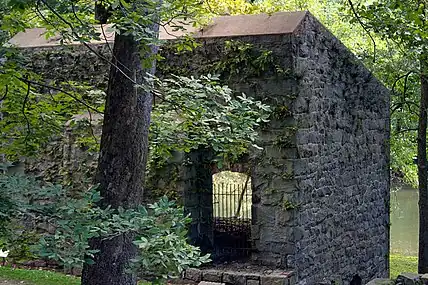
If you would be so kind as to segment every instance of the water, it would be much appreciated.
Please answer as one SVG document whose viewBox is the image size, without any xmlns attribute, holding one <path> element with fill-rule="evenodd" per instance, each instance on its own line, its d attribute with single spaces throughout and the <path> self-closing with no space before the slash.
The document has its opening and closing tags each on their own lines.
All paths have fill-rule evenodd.
<svg viewBox="0 0 428 285">
<path fill-rule="evenodd" d="M 419 196 L 417 190 L 407 185 L 401 184 L 399 185 L 391 185 L 391 217 L 390 215 L 391 226 L 390 239 L 391 253 L 397 253 L 405 255 L 418 256 L 418 225 L 419 221 L 418 212 L 418 200 Z"/>
</svg>

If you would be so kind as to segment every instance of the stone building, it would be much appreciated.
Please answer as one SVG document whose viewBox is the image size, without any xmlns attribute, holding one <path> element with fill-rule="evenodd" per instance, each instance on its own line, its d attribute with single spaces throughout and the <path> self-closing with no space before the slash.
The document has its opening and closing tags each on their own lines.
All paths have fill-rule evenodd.
<svg viewBox="0 0 428 285">
<path fill-rule="evenodd" d="M 308 12 L 280 13 L 270 15 L 234 16 L 216 18 L 210 26 L 195 32 L 195 37 L 201 45 L 191 52 L 177 53 L 167 48 L 162 51 L 166 60 L 160 63 L 159 70 L 164 75 L 171 73 L 202 74 L 213 69 L 222 75 L 222 80 L 233 89 L 263 101 L 273 107 L 272 120 L 260 129 L 260 145 L 264 147 L 263 152 L 252 154 L 251 166 L 252 194 L 251 255 L 245 266 L 232 263 L 203 270 L 187 270 L 185 277 L 196 281 L 203 280 L 245 285 L 270 284 L 314 284 L 337 281 L 347 284 L 357 274 L 366 282 L 375 277 L 387 277 L 389 269 L 389 93 L 341 42 L 327 30 Z M 39 30 L 33 30 L 16 36 L 11 42 L 32 53 L 34 58 L 43 59 L 43 65 L 37 60 L 32 61 L 32 67 L 49 76 L 56 69 L 58 78 L 77 79 L 84 77 L 103 87 L 108 66 L 82 47 L 58 47 L 58 40 L 46 41 Z M 190 235 L 193 241 L 209 248 L 214 242 L 212 220 L 212 169 L 207 167 L 204 150 L 186 154 L 186 160 L 193 162 L 182 168 L 179 186 L 184 193 L 184 204 L 194 219 Z M 99 52 L 108 53 L 103 41 L 94 46 Z M 233 43 L 243 45 L 249 49 L 234 49 Z M 243 50 L 247 53 L 247 59 L 237 56 Z M 162 32 L 161 37 L 174 41 L 168 34 Z M 69 65 L 67 72 L 62 72 L 64 65 Z"/>
</svg>

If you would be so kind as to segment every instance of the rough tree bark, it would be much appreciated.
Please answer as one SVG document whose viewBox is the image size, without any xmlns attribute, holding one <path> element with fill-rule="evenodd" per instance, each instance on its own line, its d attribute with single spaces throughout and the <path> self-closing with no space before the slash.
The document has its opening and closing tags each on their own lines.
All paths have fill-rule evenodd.
<svg viewBox="0 0 428 285">
<path fill-rule="evenodd" d="M 142 84 L 145 73 L 155 74 L 155 61 L 150 69 L 143 69 L 140 60 L 140 44 L 131 36 L 116 35 L 113 50 L 113 62 L 118 68 L 111 66 L 108 85 L 99 159 L 94 183 L 100 184 L 100 191 L 103 198 L 101 206 L 132 208 L 142 203 L 144 175 L 146 167 L 148 148 L 148 134 L 152 101 L 152 94 L 145 92 L 134 84 L 127 76 L 131 78 L 137 83 Z M 93 239 L 90 243 L 91 249 L 99 250 L 94 259 L 95 264 L 91 265 L 85 264 L 82 276 L 82 285 L 135 285 L 137 282 L 136 275 L 124 272 L 129 262 L 138 252 L 133 244 L 133 235 L 127 234 L 109 240 Z M 158 26 L 154 24 L 151 28 L 158 34 Z M 152 53 L 156 53 L 158 48 L 152 48 Z"/>
<path fill-rule="evenodd" d="M 428 98 L 428 57 L 425 53 L 421 58 L 421 94 L 418 133 L 418 146 L 417 150 L 418 154 L 418 180 L 419 188 L 418 186 L 419 194 L 419 245 L 418 268 L 418 273 L 428 273 L 428 176 L 427 149 L 426 151 L 427 143 L 426 141 L 427 137 L 427 120 Z"/>
</svg>

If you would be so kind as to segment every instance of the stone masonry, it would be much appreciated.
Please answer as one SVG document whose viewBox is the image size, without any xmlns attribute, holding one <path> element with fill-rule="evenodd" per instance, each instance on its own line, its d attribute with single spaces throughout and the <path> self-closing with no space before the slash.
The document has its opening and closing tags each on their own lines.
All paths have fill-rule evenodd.
<svg viewBox="0 0 428 285">
<path fill-rule="evenodd" d="M 215 274 L 217 280 L 204 280 L 237 284 L 267 284 L 269 274 L 257 272 L 257 268 L 270 268 L 274 275 L 275 284 L 313 284 L 336 281 L 347 284 L 356 273 L 365 281 L 388 276 L 389 232 L 389 93 L 359 61 L 328 31 L 308 11 L 265 15 L 222 17 L 215 19 L 213 24 L 194 34 L 201 46 L 191 52 L 177 53 L 165 47 L 162 55 L 167 59 L 159 65 L 162 77 L 172 73 L 183 75 L 199 75 L 213 70 L 220 71 L 222 81 L 238 92 L 243 92 L 272 106 L 273 112 L 271 121 L 260 128 L 259 145 L 263 146 L 263 151 L 251 154 L 252 184 L 252 251 L 251 261 L 256 277 L 234 273 L 224 268 Z M 212 218 L 212 209 L 205 203 L 210 201 L 209 174 L 199 149 L 198 153 L 186 155 L 193 163 L 183 170 L 181 187 L 184 192 L 184 204 L 189 212 L 199 213 L 192 227 L 200 231 L 189 235 L 200 238 L 208 249 L 213 230 L 209 225 Z M 232 41 L 253 46 L 255 50 L 267 52 L 267 64 L 254 71 L 256 60 L 221 65 L 227 56 L 225 47 Z M 13 43 L 32 52 L 36 58 L 41 52 L 59 55 L 66 48 L 44 43 L 42 39 L 25 42 L 25 34 L 20 34 Z M 70 63 L 70 58 L 81 58 L 90 53 L 77 46 L 73 46 L 75 55 L 63 54 L 61 61 Z M 197 281 L 203 280 L 204 272 L 194 271 L 192 276 L 199 276 Z M 208 180 L 202 183 L 197 173 L 199 169 Z M 234 274 L 242 277 L 222 279 L 225 274 Z M 98 63 L 101 70 L 107 70 L 106 65 Z M 44 57 L 50 66 L 56 62 Z M 286 271 L 287 277 L 279 278 Z M 107 53 L 107 49 L 97 48 Z M 77 65 L 86 63 L 73 62 Z"/>
<path fill-rule="evenodd" d="M 348 277 L 350 281 L 353 274 L 359 274 L 365 282 L 375 277 L 387 277 L 389 246 L 389 119 L 389 104 L 388 93 L 370 73 L 330 34 L 313 18 L 307 16 L 299 28 L 300 32 L 296 38 L 295 71 L 303 76 L 299 81 L 299 95 L 293 106 L 293 114 L 298 130 L 296 137 L 298 159 L 294 161 L 294 177 L 296 185 L 296 196 L 299 206 L 296 218 L 296 237 L 294 262 L 299 268 L 299 278 L 311 284 L 322 277 L 323 269 L 327 263 L 330 273 Z"/>
</svg>

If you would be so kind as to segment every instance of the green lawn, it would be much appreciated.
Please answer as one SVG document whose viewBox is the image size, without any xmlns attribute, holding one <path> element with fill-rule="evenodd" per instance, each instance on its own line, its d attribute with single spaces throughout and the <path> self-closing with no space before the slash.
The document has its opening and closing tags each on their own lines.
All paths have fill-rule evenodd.
<svg viewBox="0 0 428 285">
<path fill-rule="evenodd" d="M 9 267 L 0 267 L 0 285 L 2 280 L 8 280 L 25 281 L 25 285 L 80 285 L 80 278 L 55 272 L 43 270 L 16 269 Z M 152 284 L 147 282 L 139 281 L 137 285 L 147 285 Z"/>
<path fill-rule="evenodd" d="M 391 254 L 390 257 L 390 276 L 393 280 L 394 279 L 401 273 L 408 272 L 417 273 L 417 257 L 413 256 L 406 256 L 398 254 Z"/>
<path fill-rule="evenodd" d="M 31 285 L 80 285 L 80 278 L 75 277 L 66 275 L 59 273 L 49 271 L 41 270 L 13 269 L 9 267 L 0 267 L 0 279 L 10 280 L 29 281 Z"/>
</svg>

